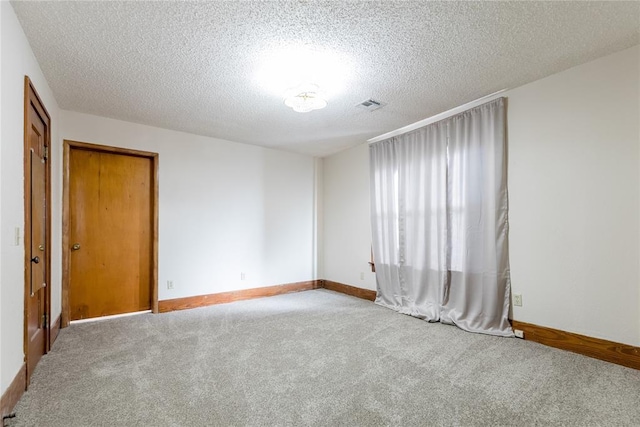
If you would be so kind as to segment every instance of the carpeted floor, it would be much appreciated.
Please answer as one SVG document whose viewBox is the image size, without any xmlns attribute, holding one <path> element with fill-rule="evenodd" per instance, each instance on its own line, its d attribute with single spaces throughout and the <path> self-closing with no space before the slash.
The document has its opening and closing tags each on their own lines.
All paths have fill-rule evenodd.
<svg viewBox="0 0 640 427">
<path fill-rule="evenodd" d="M 17 405 L 11 426 L 163 426 L 404 425 L 514 425 L 640 426 L 640 372 L 525 341 L 467 333 L 449 325 L 431 324 L 376 306 L 370 302 L 324 290 L 317 290 L 158 315 L 150 314 L 93 323 L 78 324 L 62 330 L 51 353 L 42 359 L 34 374 L 30 389 Z"/>
</svg>

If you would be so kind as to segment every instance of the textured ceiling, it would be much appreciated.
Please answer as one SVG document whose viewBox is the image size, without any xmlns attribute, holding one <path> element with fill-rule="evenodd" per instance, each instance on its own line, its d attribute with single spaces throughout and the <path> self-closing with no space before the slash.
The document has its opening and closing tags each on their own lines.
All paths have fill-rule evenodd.
<svg viewBox="0 0 640 427">
<path fill-rule="evenodd" d="M 504 88 L 512 88 L 636 44 L 640 41 L 640 2 L 413 2 L 409 1 L 279 2 L 13 2 L 14 8 L 61 108 L 235 141 L 324 156 Z M 313 83 L 324 84 L 329 104 L 326 109 L 300 114 L 283 105 L 281 81 L 269 85 L 264 74 L 276 67 L 274 79 L 314 61 L 320 71 Z M 354 106 L 371 97 L 387 105 L 372 113 Z M 278 77 L 277 65 L 288 65 Z M 312 50 L 312 56 L 300 52 Z"/>
</svg>

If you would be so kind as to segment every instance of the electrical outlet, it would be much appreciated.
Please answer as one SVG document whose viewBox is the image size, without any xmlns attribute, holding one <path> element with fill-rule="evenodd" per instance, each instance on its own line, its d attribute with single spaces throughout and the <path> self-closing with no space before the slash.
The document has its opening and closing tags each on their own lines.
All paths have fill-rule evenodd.
<svg viewBox="0 0 640 427">
<path fill-rule="evenodd" d="M 515 338 L 516 337 L 522 339 L 524 339 L 524 331 L 518 329 L 514 329 Z"/>
<path fill-rule="evenodd" d="M 364 272 L 360 272 L 360 280 L 364 280 Z"/>
<path fill-rule="evenodd" d="M 170 289 L 174 289 L 174 285 L 172 280 L 168 280 L 167 283 L 167 289 L 172 290 Z"/>
<path fill-rule="evenodd" d="M 522 307 L 523 305 L 522 299 L 522 295 L 520 294 L 514 294 L 513 297 L 513 305 L 515 306 Z"/>
<path fill-rule="evenodd" d="M 240 276 L 240 280 L 244 281 L 246 278 L 246 276 L 244 272 L 241 272 Z"/>
</svg>

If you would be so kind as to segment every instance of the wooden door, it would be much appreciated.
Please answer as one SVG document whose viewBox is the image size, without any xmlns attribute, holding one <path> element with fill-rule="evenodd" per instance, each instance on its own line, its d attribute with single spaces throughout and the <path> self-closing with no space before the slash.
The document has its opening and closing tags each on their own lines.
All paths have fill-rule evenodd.
<svg viewBox="0 0 640 427">
<path fill-rule="evenodd" d="M 152 308 L 153 264 L 153 167 L 151 158 L 82 148 L 71 147 L 68 160 L 69 172 L 68 190 L 69 214 L 69 304 L 70 320 L 75 320 L 147 310 Z"/>
<path fill-rule="evenodd" d="M 49 193 L 48 189 L 49 173 L 47 162 L 47 155 L 49 140 L 50 119 L 30 81 L 26 77 L 25 82 L 25 250 L 25 355 L 27 366 L 27 384 L 40 358 L 48 351 L 49 341 L 49 299 L 50 295 L 47 285 L 50 276 L 48 230 L 50 223 L 49 218 Z"/>
</svg>

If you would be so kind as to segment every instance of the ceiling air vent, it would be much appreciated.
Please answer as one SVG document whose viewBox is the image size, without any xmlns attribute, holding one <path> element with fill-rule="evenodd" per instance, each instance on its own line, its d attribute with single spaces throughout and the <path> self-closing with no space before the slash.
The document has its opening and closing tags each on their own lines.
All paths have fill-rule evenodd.
<svg viewBox="0 0 640 427">
<path fill-rule="evenodd" d="M 356 105 L 357 108 L 366 109 L 364 110 L 372 111 L 376 110 L 386 105 L 382 103 L 373 99 L 368 99 Z"/>
</svg>

